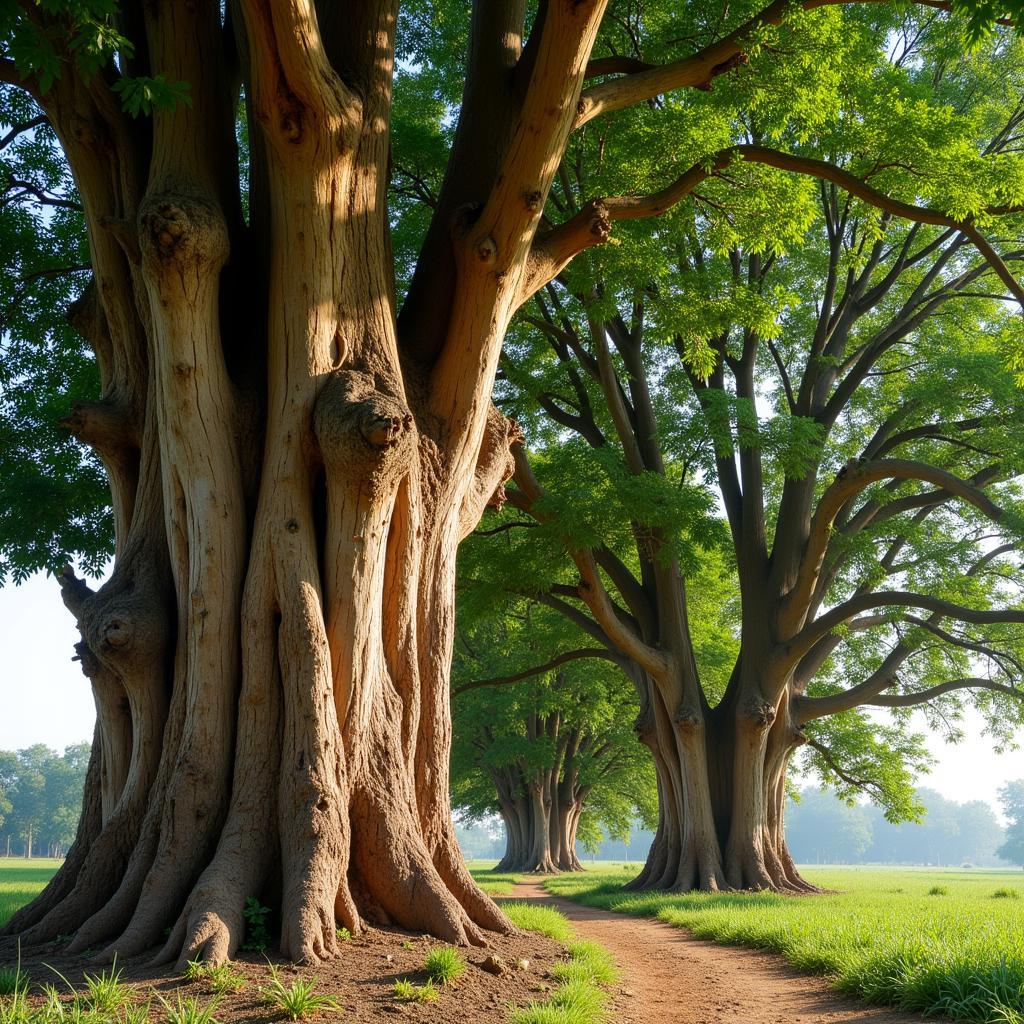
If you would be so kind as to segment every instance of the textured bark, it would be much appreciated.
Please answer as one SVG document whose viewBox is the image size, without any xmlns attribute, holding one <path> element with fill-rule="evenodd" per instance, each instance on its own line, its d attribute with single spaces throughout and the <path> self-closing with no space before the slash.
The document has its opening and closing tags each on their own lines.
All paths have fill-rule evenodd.
<svg viewBox="0 0 1024 1024">
<path fill-rule="evenodd" d="M 150 4 L 121 27 L 134 37 L 139 72 L 189 83 L 190 101 L 132 122 L 102 76 L 79 77 L 73 58 L 48 92 L 26 82 L 60 137 L 83 202 L 95 279 L 70 316 L 95 353 L 103 390 L 95 404 L 77 407 L 63 425 L 101 457 L 110 479 L 117 553 L 111 580 L 94 592 L 68 568 L 60 585 L 82 635 L 78 653 L 96 697 L 97 728 L 81 824 L 67 862 L 40 898 L 13 917 L 5 931 L 33 944 L 73 932 L 72 949 L 101 948 L 100 959 L 135 954 L 167 938 L 157 959 L 223 961 L 243 940 L 245 898 L 255 896 L 273 905 L 284 955 L 311 962 L 336 953 L 336 927 L 389 922 L 458 943 L 484 943 L 486 931 L 512 927 L 471 879 L 456 845 L 448 792 L 455 549 L 490 505 L 500 505 L 518 429 L 489 402 L 500 346 L 576 105 L 603 3 L 557 3 L 538 22 L 531 87 L 515 83 L 525 8 L 475 18 L 471 62 L 476 69 L 444 197 L 417 271 L 416 295 L 433 274 L 428 308 L 416 299 L 399 325 L 387 214 L 388 136 L 397 5 L 378 0 L 348 8 L 241 0 L 222 24 L 219 4 Z M 252 145 L 248 225 L 242 217 L 234 136 L 239 70 L 245 85 Z M 559 857 L 574 827 L 559 819 Z"/>
</svg>

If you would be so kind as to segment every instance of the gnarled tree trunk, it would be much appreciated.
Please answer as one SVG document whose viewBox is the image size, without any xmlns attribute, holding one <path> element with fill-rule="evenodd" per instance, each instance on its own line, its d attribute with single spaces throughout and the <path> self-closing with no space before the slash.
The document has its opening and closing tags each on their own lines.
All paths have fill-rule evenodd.
<svg viewBox="0 0 1024 1024">
<path fill-rule="evenodd" d="M 488 136 L 485 161 L 454 160 L 426 267 L 444 278 L 428 309 L 406 314 L 399 331 L 386 199 L 396 4 L 381 0 L 348 8 L 241 0 L 223 25 L 219 4 L 148 3 L 130 23 L 146 72 L 189 85 L 189 102 L 157 107 L 143 123 L 126 118 L 103 77 L 77 78 L 74 65 L 38 99 L 61 139 L 82 197 L 96 282 L 74 310 L 74 320 L 95 351 L 103 387 L 99 402 L 76 409 L 66 425 L 101 456 L 110 478 L 118 547 L 112 577 L 95 593 L 68 568 L 60 584 L 82 634 L 79 652 L 98 704 L 96 741 L 78 839 L 55 881 L 5 928 L 31 944 L 74 932 L 70 948 L 131 956 L 167 938 L 158 959 L 222 961 L 242 942 L 245 898 L 256 895 L 276 908 L 283 955 L 312 962 L 334 953 L 338 924 L 357 932 L 363 919 L 427 931 L 455 943 L 483 943 L 483 929 L 508 930 L 511 925 L 469 877 L 455 840 L 448 793 L 449 699 L 456 547 L 491 503 L 500 503 L 518 430 L 488 402 L 502 337 L 523 291 L 530 247 L 573 118 L 602 3 L 553 4 L 534 40 L 532 87 L 526 93 L 514 82 L 524 10 L 478 11 L 471 62 L 503 99 L 503 116 L 465 130 Z M 243 222 L 234 137 L 236 96 L 232 18 L 252 132 L 250 224 Z"/>
</svg>

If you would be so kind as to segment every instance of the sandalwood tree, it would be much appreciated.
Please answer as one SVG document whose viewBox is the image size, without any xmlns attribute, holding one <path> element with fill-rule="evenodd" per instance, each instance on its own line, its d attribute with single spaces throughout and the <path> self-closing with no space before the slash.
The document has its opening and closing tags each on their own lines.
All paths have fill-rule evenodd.
<svg viewBox="0 0 1024 1024">
<path fill-rule="evenodd" d="M 88 252 L 27 271 L 26 292 L 62 270 L 90 279 L 68 312 L 91 353 L 80 373 L 98 380 L 93 396 L 69 409 L 64 426 L 96 455 L 109 483 L 115 556 L 111 578 L 96 590 L 66 569 L 60 585 L 83 636 L 77 652 L 97 698 L 96 737 L 78 840 L 57 878 L 6 930 L 30 943 L 74 933 L 71 948 L 132 955 L 163 940 L 159 960 L 224 960 L 240 942 L 244 899 L 267 891 L 280 913 L 282 953 L 312 962 L 336 952 L 336 925 L 357 931 L 364 917 L 475 944 L 509 923 L 469 877 L 455 844 L 448 796 L 449 698 L 456 546 L 500 496 L 517 431 L 489 402 L 502 342 L 513 313 L 587 246 L 606 239 L 611 220 L 663 209 L 657 197 L 592 205 L 565 221 L 547 202 L 570 135 L 618 112 L 703 93 L 742 68 L 747 84 L 777 65 L 821 24 L 842 31 L 828 0 L 651 10 L 659 41 L 643 61 L 620 58 L 621 10 L 605 21 L 607 0 L 480 0 L 468 14 L 393 0 L 333 4 L 299 0 L 126 4 L 105 0 L 5 0 L 0 8 L 0 81 L 12 119 L 2 139 L 12 172 L 3 187 L 42 235 L 55 220 L 60 244 L 73 255 L 67 217 L 84 223 Z M 414 250 L 391 248 L 388 197 L 392 135 L 405 76 L 426 83 L 446 162 Z M 985 218 L 1007 201 L 995 181 L 982 194 L 928 215 L 950 224 L 1004 273 Z M 457 110 L 440 86 L 429 94 L 433 21 L 460 27 Z M 4 394 L 24 423 L 52 423 L 46 398 L 69 383 L 44 351 L 32 369 L 46 387 L 36 402 L 9 380 Z M 53 508 L 7 534 L 39 542 L 25 559 L 78 549 L 45 533 Z M 677 659 L 665 637 L 634 647 L 646 672 L 661 673 Z M 624 633 L 586 554 L 581 557 L 597 610 L 614 634 Z M 95 506 L 73 524 L 87 550 L 104 516 Z M 32 430 L 17 430 L 19 479 L 34 478 L 21 464 L 39 446 Z M 74 478 L 76 452 L 66 448 L 51 490 Z M 880 39 L 891 29 L 888 7 L 869 5 Z M 707 147 L 687 182 L 724 162 Z M 687 817 L 710 843 L 706 800 Z M 693 702 L 668 703 L 683 734 Z M 710 846 L 701 845 L 702 877 L 718 877 Z M 74 192 L 50 191 L 66 162 Z M 975 26 L 1000 13 L 971 7 Z M 906 194 L 906 181 L 875 180 Z M 603 25 L 610 34 L 591 61 Z"/>
<path fill-rule="evenodd" d="M 1022 257 L 1017 142 L 1024 109 L 1021 46 L 1008 38 L 950 66 L 950 40 L 940 21 L 911 12 L 883 45 L 847 24 L 848 70 L 833 106 L 821 101 L 780 129 L 770 112 L 748 118 L 735 141 L 647 200 L 602 200 L 604 214 L 677 204 L 654 233 L 620 233 L 621 246 L 582 257 L 524 307 L 503 359 L 502 403 L 515 409 L 541 458 L 520 454 L 511 504 L 540 529 L 511 531 L 514 553 L 495 545 L 494 562 L 505 585 L 561 611 L 597 645 L 630 663 L 645 712 L 638 725 L 658 769 L 662 823 L 638 886 L 807 890 L 784 843 L 786 776 L 793 757 L 846 795 L 866 790 L 896 819 L 917 814 L 911 780 L 929 761 L 910 714 L 920 707 L 929 726 L 956 740 L 965 707 L 979 710 L 996 743 L 1009 743 L 1024 720 L 1019 544 L 1022 398 L 1012 369 L 1021 341 L 1020 288 L 1011 270 Z M 694 642 L 694 547 L 713 543 L 714 529 L 695 525 L 702 486 L 713 481 L 731 540 L 742 604 L 740 648 L 724 690 Z M 655 142 L 638 154 L 613 125 L 591 146 L 576 142 L 553 191 L 553 202 L 582 219 L 599 208 L 587 199 L 651 180 L 665 161 Z M 936 209 L 979 201 L 999 223 L 999 253 L 975 242 L 971 225 Z M 742 97 L 722 89 L 700 111 L 711 124 Z M 913 176 L 913 202 L 892 199 L 903 173 Z"/>
</svg>

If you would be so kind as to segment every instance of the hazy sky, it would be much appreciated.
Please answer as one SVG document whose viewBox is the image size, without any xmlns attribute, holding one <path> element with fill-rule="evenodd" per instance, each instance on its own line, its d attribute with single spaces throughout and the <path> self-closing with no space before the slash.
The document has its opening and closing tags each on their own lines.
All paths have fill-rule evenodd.
<svg viewBox="0 0 1024 1024">
<path fill-rule="evenodd" d="M 0 749 L 16 749 L 40 742 L 58 748 L 92 737 L 94 711 L 90 687 L 77 662 L 71 661 L 78 636 L 71 614 L 63 607 L 55 579 L 38 574 L 19 587 L 10 584 L 0 589 L 0 691 Z M 1024 750 L 997 756 L 982 736 L 979 721 L 967 721 L 968 738 L 954 747 L 936 740 L 931 748 L 938 761 L 933 773 L 920 781 L 957 801 L 981 798 L 996 804 L 996 791 L 1007 779 L 1024 777 Z"/>
</svg>

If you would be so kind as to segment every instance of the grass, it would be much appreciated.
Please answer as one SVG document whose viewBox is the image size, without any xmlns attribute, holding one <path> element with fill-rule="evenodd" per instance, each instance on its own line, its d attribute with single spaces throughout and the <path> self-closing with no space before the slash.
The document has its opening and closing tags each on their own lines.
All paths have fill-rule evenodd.
<svg viewBox="0 0 1024 1024">
<path fill-rule="evenodd" d="M 800 970 L 829 976 L 841 990 L 871 1002 L 895 1005 L 901 1009 L 983 1024 L 1024 1024 L 1024 904 L 1018 899 L 994 896 L 1021 876 L 1007 872 L 895 869 L 807 869 L 808 880 L 838 892 L 815 897 L 788 897 L 775 894 L 667 894 L 622 892 L 622 885 L 637 873 L 637 865 L 555 876 L 545 884 L 551 892 L 591 905 L 639 916 L 655 916 L 702 938 L 779 952 Z"/>
<path fill-rule="evenodd" d="M 423 1003 L 435 1001 L 439 998 L 439 994 L 432 981 L 428 980 L 424 985 L 417 985 L 407 979 L 402 979 L 395 982 L 394 989 L 395 996 L 398 1001 Z"/>
<path fill-rule="evenodd" d="M 482 890 L 490 896 L 506 896 L 512 894 L 514 887 L 521 879 L 522 875 L 515 873 L 494 871 L 494 866 L 491 862 L 477 861 L 468 861 L 468 865 L 472 876 Z"/>
<path fill-rule="evenodd" d="M 211 990 L 218 995 L 241 991 L 245 986 L 245 981 L 243 975 L 232 967 L 230 963 L 212 965 L 198 961 L 189 961 L 186 968 L 185 975 L 187 980 L 197 982 L 206 982 Z"/>
<path fill-rule="evenodd" d="M 526 930 L 538 933 L 559 942 L 566 943 L 570 942 L 574 935 L 571 925 L 563 915 L 552 908 L 523 901 L 503 901 L 500 906 L 503 911 L 516 926 Z"/>
<path fill-rule="evenodd" d="M 466 969 L 466 961 L 462 954 L 457 950 L 451 947 L 442 947 L 429 951 L 424 964 L 424 968 L 429 980 L 440 985 L 447 985 L 451 984 L 464 974 Z"/>
<path fill-rule="evenodd" d="M 0 967 L 0 996 L 14 996 L 28 985 L 28 977 L 18 967 L 14 967 Z"/>
<path fill-rule="evenodd" d="M 571 924 L 565 916 L 552 908 L 535 906 L 524 902 L 503 902 L 502 908 L 517 926 L 568 944 L 569 959 L 554 966 L 550 974 L 560 985 L 544 1002 L 534 1002 L 525 1007 L 511 1009 L 511 1024 L 602 1024 L 606 1019 L 607 996 L 605 988 L 617 980 L 618 974 L 610 954 L 596 942 L 575 939 Z"/>
<path fill-rule="evenodd" d="M 316 982 L 308 979 L 296 978 L 291 984 L 286 986 L 281 979 L 279 969 L 273 963 L 270 967 L 271 979 L 261 991 L 263 1002 L 281 1011 L 293 1021 L 303 1018 L 323 1010 L 341 1011 L 342 1007 L 334 997 L 319 994 L 314 991 Z"/>
<path fill-rule="evenodd" d="M 219 1024 L 213 1015 L 216 1010 L 218 1002 L 217 997 L 204 1004 L 197 997 L 184 997 L 178 991 L 176 1001 L 173 1003 L 158 994 L 157 998 L 164 1009 L 167 1024 Z"/>
<path fill-rule="evenodd" d="M 0 858 L 0 926 L 16 911 L 41 891 L 56 871 L 62 862 L 57 860 L 35 858 L 28 860 L 21 858 Z"/>
</svg>

